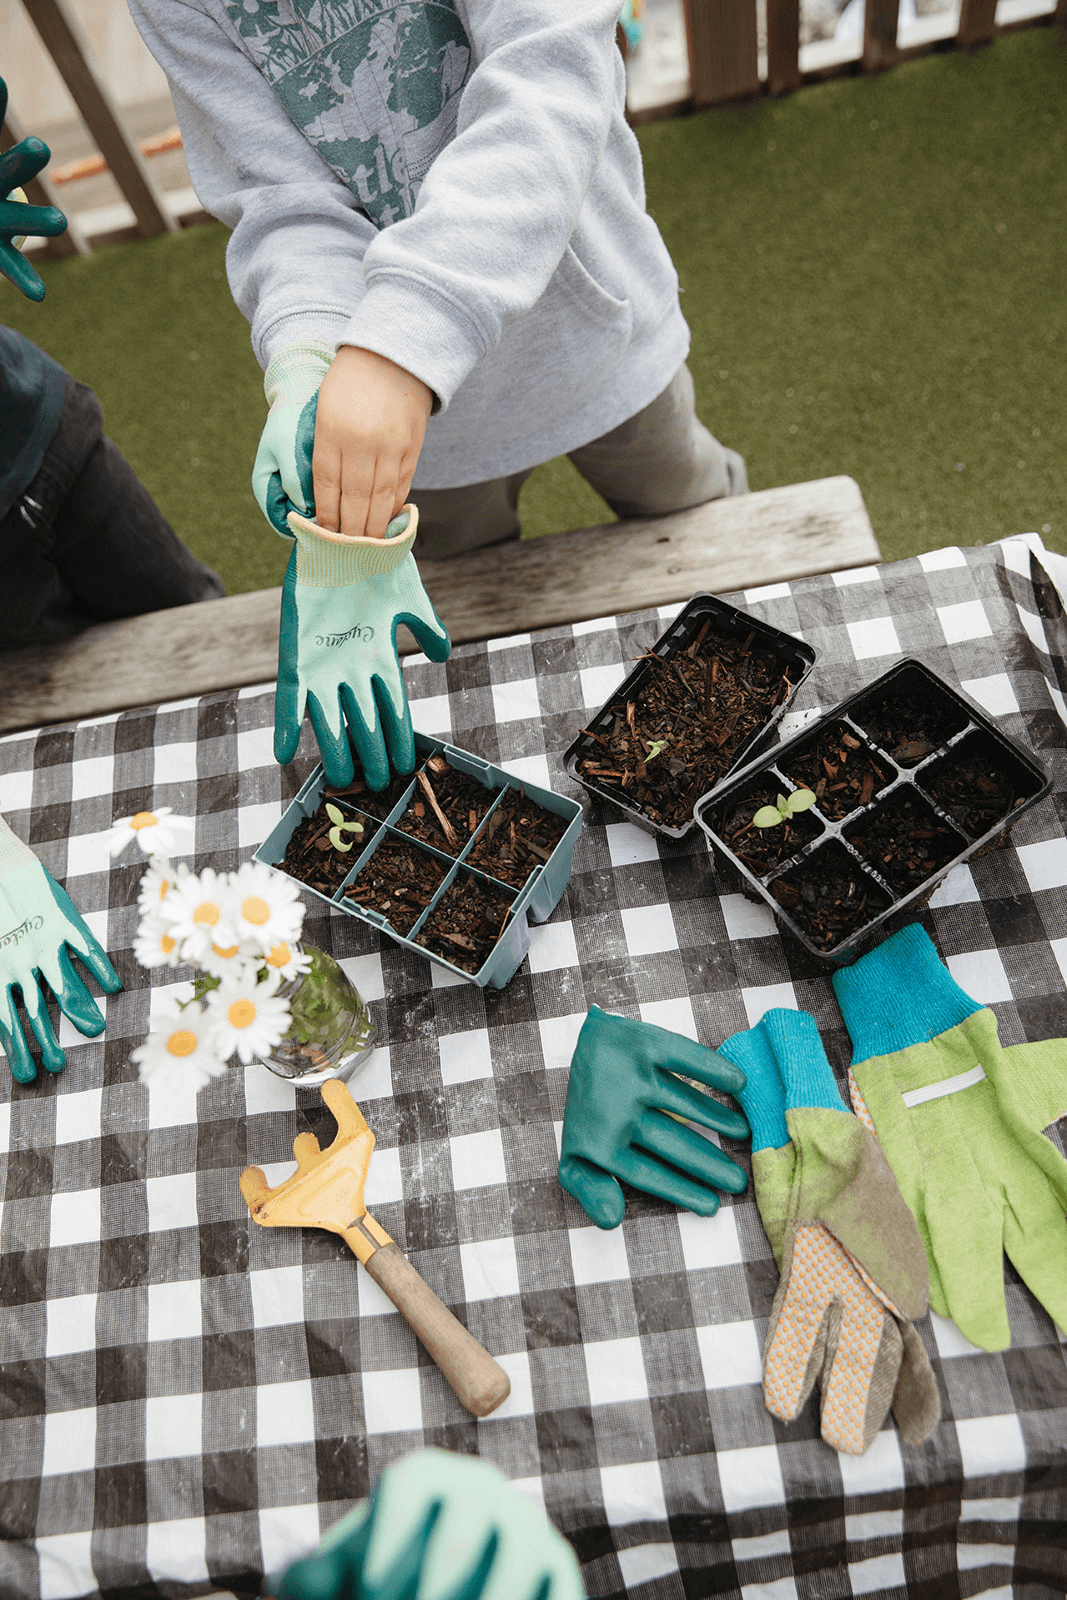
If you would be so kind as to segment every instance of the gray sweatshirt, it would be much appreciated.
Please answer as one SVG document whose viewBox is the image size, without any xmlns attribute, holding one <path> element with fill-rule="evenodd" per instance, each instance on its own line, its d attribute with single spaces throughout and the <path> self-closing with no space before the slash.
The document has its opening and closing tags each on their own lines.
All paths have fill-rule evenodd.
<svg viewBox="0 0 1067 1600">
<path fill-rule="evenodd" d="M 624 118 L 624 69 L 614 38 L 620 0 L 128 0 L 135 21 L 170 82 L 193 184 L 203 205 L 232 229 L 226 263 L 234 299 L 250 321 L 254 351 L 264 368 L 278 350 L 310 340 L 374 350 L 423 379 L 437 397 L 414 482 L 416 487 L 455 487 L 521 471 L 595 439 L 639 411 L 665 388 L 689 351 L 676 274 L 658 229 L 646 211 L 640 149 Z"/>
</svg>

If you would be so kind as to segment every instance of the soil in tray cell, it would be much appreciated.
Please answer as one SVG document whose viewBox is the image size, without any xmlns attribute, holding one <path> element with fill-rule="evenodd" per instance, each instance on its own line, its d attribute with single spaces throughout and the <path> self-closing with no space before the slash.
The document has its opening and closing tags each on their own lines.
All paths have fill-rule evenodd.
<svg viewBox="0 0 1067 1600">
<path fill-rule="evenodd" d="M 938 692 L 935 684 L 919 684 L 913 689 L 890 688 L 883 697 L 851 707 L 849 715 L 904 769 L 916 766 L 967 724 L 969 717 L 960 707 Z"/>
<path fill-rule="evenodd" d="M 829 951 L 857 932 L 892 904 L 892 900 L 837 841 L 832 841 L 822 847 L 816 848 L 799 864 L 771 884 L 770 891 L 778 903 L 817 950 Z"/>
<path fill-rule="evenodd" d="M 459 855 L 496 797 L 496 791 L 488 788 L 476 778 L 450 765 L 441 754 L 430 757 L 418 774 L 414 791 L 407 807 L 395 825 L 401 830 L 451 856 Z"/>
<path fill-rule="evenodd" d="M 893 773 L 845 723 L 834 723 L 819 733 L 813 741 L 789 756 L 782 769 L 794 784 L 814 790 L 819 808 L 831 820 L 838 821 L 876 796 L 891 780 Z"/>
<path fill-rule="evenodd" d="M 489 875 L 518 889 L 524 885 L 535 867 L 548 862 L 567 829 L 568 819 L 551 812 L 525 797 L 520 790 L 511 789 L 504 794 L 475 843 L 467 861 Z"/>
<path fill-rule="evenodd" d="M 376 791 L 371 789 L 361 776 L 357 776 L 350 785 L 339 788 L 325 788 L 323 792 L 327 799 L 339 798 L 358 808 L 362 812 L 384 821 L 399 802 L 412 781 L 413 774 L 394 774 L 385 788 Z"/>
<path fill-rule="evenodd" d="M 376 849 L 356 878 L 346 889 L 343 900 L 385 916 L 397 933 L 406 936 L 429 905 L 448 870 L 448 865 L 412 843 L 389 837 Z"/>
<path fill-rule="evenodd" d="M 329 798 L 322 801 L 314 813 L 297 824 L 287 846 L 282 866 L 284 872 L 322 894 L 331 897 L 335 894 L 364 848 L 377 830 L 377 823 L 361 817 L 353 807 L 337 798 Z M 329 836 L 334 823 L 325 810 L 328 803 L 342 812 L 346 822 L 359 823 L 363 829 L 362 834 L 346 829 L 340 833 L 341 843 L 350 847 L 345 850 L 337 850 Z"/>
<path fill-rule="evenodd" d="M 897 892 L 906 893 L 938 874 L 965 846 L 965 840 L 912 789 L 902 789 L 869 812 L 860 823 L 847 832 L 848 841 Z"/>
<path fill-rule="evenodd" d="M 1041 786 L 1039 780 L 998 749 L 994 742 L 979 733 L 966 738 L 946 757 L 921 775 L 922 786 L 972 839 L 979 838 L 992 829 Z"/>
<path fill-rule="evenodd" d="M 711 814 L 704 813 L 704 819 L 754 877 L 764 876 L 794 855 L 801 847 L 824 831 L 822 822 L 809 810 L 769 828 L 756 828 L 751 821 L 755 813 L 764 806 L 775 806 L 781 788 L 772 781 L 760 783 L 746 791 L 743 796 L 733 796 Z"/>
<path fill-rule="evenodd" d="M 444 894 L 420 931 L 415 942 L 467 972 L 477 973 L 488 959 L 508 920 L 513 898 L 509 892 L 462 870 Z"/>
<path fill-rule="evenodd" d="M 740 639 L 715 631 L 709 617 L 689 644 L 667 659 L 652 652 L 647 655 L 648 674 L 632 700 L 611 702 L 612 721 L 600 732 L 584 731 L 597 748 L 576 763 L 584 781 L 617 795 L 624 804 L 643 812 L 656 826 L 678 828 L 690 822 L 695 802 L 729 771 L 739 750 L 769 722 L 778 706 L 793 692 L 789 663 L 758 643 L 754 632 Z"/>
</svg>

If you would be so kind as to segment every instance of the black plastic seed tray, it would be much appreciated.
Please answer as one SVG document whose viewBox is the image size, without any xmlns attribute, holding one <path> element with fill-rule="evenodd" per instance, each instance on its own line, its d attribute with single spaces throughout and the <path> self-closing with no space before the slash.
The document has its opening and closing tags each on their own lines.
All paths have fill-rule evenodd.
<svg viewBox="0 0 1067 1600">
<path fill-rule="evenodd" d="M 767 904 L 786 931 L 811 954 L 830 966 L 845 965 L 879 940 L 889 919 L 921 906 L 952 867 L 1003 843 L 1019 815 L 1047 794 L 1053 780 L 1031 753 L 1001 731 L 972 701 L 918 660 L 906 659 L 697 803 L 694 817 L 711 842 L 718 863 L 739 876 L 744 893 Z M 757 829 L 750 820 L 758 809 L 805 787 L 816 792 L 816 804 L 774 827 Z"/>
<path fill-rule="evenodd" d="M 642 703 L 660 666 L 643 658 L 570 745 L 564 755 L 565 771 L 590 794 L 615 806 L 636 825 L 671 840 L 683 839 L 694 827 L 693 806 L 699 798 L 773 742 L 776 726 L 815 662 L 816 653 L 809 645 L 709 593 L 699 593 L 691 599 L 664 634 L 646 652 L 671 663 L 700 647 L 700 658 L 707 654 L 703 647 L 717 636 L 735 645 L 749 640 L 753 673 L 769 681 L 776 676 L 788 685 L 772 712 L 756 726 L 746 728 L 742 721 L 734 737 L 728 717 L 707 718 L 706 709 L 720 692 L 717 684 L 698 682 L 691 704 L 704 749 L 703 758 L 691 766 L 692 782 L 685 781 L 685 792 L 671 797 L 667 816 L 656 800 L 656 761 L 668 765 L 673 760 L 669 745 L 648 762 L 647 779 L 627 785 L 589 769 L 611 761 L 606 742 L 632 705 L 635 709 L 634 727 L 640 731 Z"/>
</svg>

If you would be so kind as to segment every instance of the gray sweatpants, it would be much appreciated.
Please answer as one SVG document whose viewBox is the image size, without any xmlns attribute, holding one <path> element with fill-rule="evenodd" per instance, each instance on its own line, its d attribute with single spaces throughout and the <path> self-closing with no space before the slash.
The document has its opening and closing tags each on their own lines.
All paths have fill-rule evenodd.
<svg viewBox="0 0 1067 1600">
<path fill-rule="evenodd" d="M 696 416 L 693 378 L 684 364 L 666 389 L 643 410 L 603 436 L 569 453 L 570 461 L 620 518 L 663 515 L 725 496 L 749 491 L 745 463 L 740 454 L 721 445 Z M 411 489 L 410 496 L 419 509 L 418 556 L 441 557 L 520 536 L 518 498 L 531 469 L 490 481 L 453 489 Z"/>
</svg>

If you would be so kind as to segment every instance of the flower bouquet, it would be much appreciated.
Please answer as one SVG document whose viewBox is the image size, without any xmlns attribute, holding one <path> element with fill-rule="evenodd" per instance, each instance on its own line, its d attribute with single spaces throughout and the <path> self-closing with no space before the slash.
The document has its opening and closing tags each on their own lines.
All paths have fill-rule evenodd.
<svg viewBox="0 0 1067 1600">
<path fill-rule="evenodd" d="M 363 1001 L 336 961 L 327 952 L 300 944 L 305 908 L 295 884 L 264 864 L 252 861 L 227 874 L 172 865 L 168 854 L 193 823 L 162 806 L 154 812 L 142 811 L 115 824 L 108 837 L 110 854 L 115 858 L 134 840 L 149 861 L 138 892 L 139 922 L 133 954 L 143 968 L 191 966 L 197 971 L 186 996 L 170 998 L 156 1010 L 147 1040 L 130 1055 L 146 1084 L 179 1075 L 199 1088 L 226 1070 L 234 1057 L 245 1066 L 258 1061 L 279 1075 L 312 1085 L 334 1076 L 347 1078 L 371 1053 L 374 1030 Z"/>
</svg>

